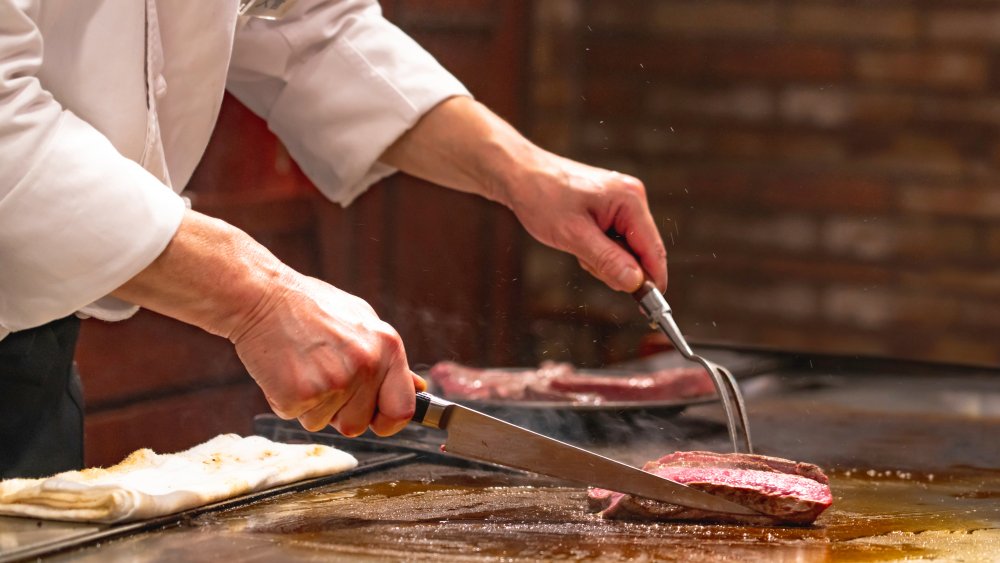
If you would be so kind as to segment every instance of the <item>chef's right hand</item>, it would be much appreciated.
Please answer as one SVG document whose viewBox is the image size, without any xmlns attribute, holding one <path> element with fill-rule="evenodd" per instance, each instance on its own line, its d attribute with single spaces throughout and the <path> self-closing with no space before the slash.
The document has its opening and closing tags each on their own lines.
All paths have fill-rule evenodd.
<svg viewBox="0 0 1000 563">
<path fill-rule="evenodd" d="M 424 382 L 410 371 L 400 337 L 392 327 L 381 320 L 367 302 L 316 279 L 289 272 L 247 317 L 243 319 L 230 335 L 240 359 L 261 388 L 274 412 L 283 419 L 297 418 L 306 430 L 317 431 L 329 424 L 346 436 L 358 436 L 369 427 L 376 433 L 385 436 L 399 431 L 411 420 L 415 406 L 415 384 L 420 388 Z"/>
</svg>

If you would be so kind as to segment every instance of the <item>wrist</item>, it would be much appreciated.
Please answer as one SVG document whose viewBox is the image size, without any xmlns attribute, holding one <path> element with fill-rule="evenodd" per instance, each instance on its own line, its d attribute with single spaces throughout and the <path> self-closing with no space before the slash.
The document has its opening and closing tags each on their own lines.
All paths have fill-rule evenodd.
<svg viewBox="0 0 1000 563">
<path fill-rule="evenodd" d="M 272 301 L 278 289 L 287 286 L 296 274 L 244 232 L 224 222 L 189 210 L 171 241 L 157 259 L 115 292 L 115 296 L 195 326 L 219 336 L 230 338 L 239 333 Z"/>
</svg>

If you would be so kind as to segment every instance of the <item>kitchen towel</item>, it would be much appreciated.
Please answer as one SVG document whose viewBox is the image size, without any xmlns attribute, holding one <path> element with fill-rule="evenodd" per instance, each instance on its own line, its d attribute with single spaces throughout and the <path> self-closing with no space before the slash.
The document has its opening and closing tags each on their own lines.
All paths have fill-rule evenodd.
<svg viewBox="0 0 1000 563">
<path fill-rule="evenodd" d="M 313 477 L 337 473 L 357 467 L 357 460 L 347 453 L 325 445 L 276 443 L 259 436 L 241 437 L 234 434 L 223 434 L 185 451 L 171 454 L 158 454 L 148 449 L 137 450 L 120 463 L 108 468 L 92 468 L 61 473 L 42 479 L 11 479 L 0 481 L 0 514 L 72 521 L 115 523 L 147 519 L 189 509 L 241 495 Z"/>
</svg>

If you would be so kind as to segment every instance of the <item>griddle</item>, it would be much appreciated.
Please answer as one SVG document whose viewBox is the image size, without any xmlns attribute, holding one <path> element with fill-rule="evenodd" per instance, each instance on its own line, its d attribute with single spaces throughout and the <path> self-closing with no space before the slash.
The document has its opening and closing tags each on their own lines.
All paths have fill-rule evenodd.
<svg viewBox="0 0 1000 563">
<path fill-rule="evenodd" d="M 835 503 L 811 528 L 772 528 L 727 525 L 659 524 L 605 521 L 585 511 L 585 490 L 532 475 L 449 458 L 436 450 L 440 438 L 429 429 L 411 427 L 395 440 L 346 440 L 331 434 L 308 434 L 281 420 L 265 417 L 257 424 L 260 433 L 289 441 L 322 440 L 364 455 L 381 456 L 386 465 L 362 466 L 357 473 L 202 509 L 163 522 L 142 524 L 134 529 L 102 530 L 116 538 L 63 543 L 55 553 L 35 551 L 56 561 L 177 560 L 321 561 L 653 560 L 714 561 L 799 561 L 992 560 L 1000 547 L 1000 370 L 860 359 L 788 355 L 783 367 L 754 378 L 746 397 L 758 452 L 818 463 L 829 472 Z M 541 419 L 535 429 L 574 438 L 583 446 L 634 464 L 677 449 L 728 450 L 724 417 L 717 405 L 700 405 L 678 414 L 625 419 L 617 426 L 605 422 L 587 436 L 579 429 Z"/>
</svg>

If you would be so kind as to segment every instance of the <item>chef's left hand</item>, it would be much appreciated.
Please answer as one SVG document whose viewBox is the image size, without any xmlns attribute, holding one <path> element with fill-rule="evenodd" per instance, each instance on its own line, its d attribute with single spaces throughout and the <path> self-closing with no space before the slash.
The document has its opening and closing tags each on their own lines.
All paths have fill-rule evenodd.
<svg viewBox="0 0 1000 563">
<path fill-rule="evenodd" d="M 641 181 L 631 176 L 583 164 L 537 149 L 536 158 L 528 163 L 507 190 L 506 202 L 530 234 L 543 243 L 575 255 L 583 268 L 615 290 L 634 292 L 643 281 L 642 267 L 662 291 L 666 289 L 667 281 L 666 251 L 649 210 L 644 186 Z M 638 260 L 604 234 L 611 229 L 624 236 Z"/>
<path fill-rule="evenodd" d="M 643 184 L 634 177 L 582 164 L 553 154 L 533 144 L 482 104 L 464 97 L 454 97 L 441 103 L 423 116 L 418 123 L 384 152 L 380 161 L 427 180 L 459 190 L 478 194 L 501 203 L 512 209 L 527 230 L 541 242 L 576 255 L 583 267 L 614 289 L 632 292 L 642 283 L 641 264 L 662 292 L 667 287 L 666 251 L 650 213 Z M 605 232 L 612 228 L 624 237 L 639 260 L 610 240 Z"/>
</svg>

